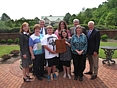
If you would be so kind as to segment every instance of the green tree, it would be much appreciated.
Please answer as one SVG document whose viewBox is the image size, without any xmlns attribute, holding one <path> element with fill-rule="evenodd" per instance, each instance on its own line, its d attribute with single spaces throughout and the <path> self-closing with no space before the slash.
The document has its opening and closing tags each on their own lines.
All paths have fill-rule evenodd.
<svg viewBox="0 0 117 88">
<path fill-rule="evenodd" d="M 3 13 L 1 17 L 1 20 L 4 21 L 11 20 L 11 18 L 5 13 Z"/>
<path fill-rule="evenodd" d="M 65 20 L 68 25 L 69 23 L 69 19 L 71 18 L 71 14 L 70 13 L 66 13 L 65 17 L 62 19 Z"/>
</svg>

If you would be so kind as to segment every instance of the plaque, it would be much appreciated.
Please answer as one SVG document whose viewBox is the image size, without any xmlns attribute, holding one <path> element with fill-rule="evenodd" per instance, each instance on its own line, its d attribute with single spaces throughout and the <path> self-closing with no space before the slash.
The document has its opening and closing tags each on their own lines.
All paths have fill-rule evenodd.
<svg viewBox="0 0 117 88">
<path fill-rule="evenodd" d="M 66 52 L 66 47 L 65 40 L 63 39 L 59 39 L 55 40 L 56 47 L 56 51 L 57 53 L 61 53 Z"/>
</svg>

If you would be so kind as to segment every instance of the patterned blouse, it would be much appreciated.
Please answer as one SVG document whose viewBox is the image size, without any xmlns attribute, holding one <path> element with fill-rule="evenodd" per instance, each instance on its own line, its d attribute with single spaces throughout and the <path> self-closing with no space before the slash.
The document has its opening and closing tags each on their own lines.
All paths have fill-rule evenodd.
<svg viewBox="0 0 117 88">
<path fill-rule="evenodd" d="M 87 50 L 87 39 L 86 35 L 82 33 L 79 37 L 75 34 L 75 35 L 72 36 L 71 43 L 71 47 L 72 53 L 77 54 L 77 52 L 75 50 L 81 51 L 82 49 L 83 51 L 82 55 L 86 54 Z"/>
</svg>

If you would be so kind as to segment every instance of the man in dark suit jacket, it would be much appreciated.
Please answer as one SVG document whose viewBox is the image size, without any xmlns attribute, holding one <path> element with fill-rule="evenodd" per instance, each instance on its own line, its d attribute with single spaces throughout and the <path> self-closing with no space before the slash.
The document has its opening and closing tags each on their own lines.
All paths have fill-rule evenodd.
<svg viewBox="0 0 117 88">
<path fill-rule="evenodd" d="M 79 25 L 79 19 L 74 19 L 73 21 L 74 27 L 72 27 L 70 28 L 70 32 L 71 36 L 75 34 L 76 33 L 75 30 L 77 25 Z M 85 27 L 82 27 L 82 30 L 85 35 L 86 33 Z"/>
<path fill-rule="evenodd" d="M 100 32 L 95 28 L 94 27 L 94 22 L 93 21 L 89 21 L 88 23 L 89 31 L 87 33 L 88 42 L 88 46 L 87 53 L 90 66 L 90 71 L 85 73 L 86 74 L 92 74 L 91 78 L 92 80 L 96 78 L 97 78 L 98 70 L 98 65 L 99 57 L 98 57 L 100 42 Z"/>
<path fill-rule="evenodd" d="M 41 19 L 39 22 L 41 28 L 40 33 L 44 35 L 46 35 L 47 34 L 46 27 L 44 27 L 45 25 L 45 20 Z"/>
</svg>

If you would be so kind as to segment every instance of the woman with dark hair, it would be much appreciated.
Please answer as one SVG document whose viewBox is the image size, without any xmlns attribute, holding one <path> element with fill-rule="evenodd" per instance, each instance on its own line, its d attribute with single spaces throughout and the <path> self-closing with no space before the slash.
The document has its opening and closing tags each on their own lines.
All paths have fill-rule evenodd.
<svg viewBox="0 0 117 88">
<path fill-rule="evenodd" d="M 66 22 L 63 20 L 59 22 L 58 28 L 54 33 L 56 36 L 57 34 L 58 39 L 61 39 L 61 35 L 60 37 L 61 32 L 63 29 L 67 31 L 68 35 L 68 37 L 71 37 L 70 32 L 68 29 Z M 59 61 L 58 66 L 59 72 L 63 71 L 62 64 L 60 60 Z"/>
<path fill-rule="evenodd" d="M 22 66 L 23 68 L 22 69 L 24 78 L 23 76 L 23 78 L 25 82 L 30 82 L 30 78 L 31 79 L 29 75 L 29 66 L 31 63 L 31 56 L 29 50 L 29 35 L 30 31 L 29 26 L 27 22 L 24 22 L 21 27 L 20 30 L 19 40 L 20 50 L 21 58 L 22 62 Z"/>
<path fill-rule="evenodd" d="M 63 67 L 63 69 L 64 73 L 63 78 L 66 78 L 67 75 L 69 79 L 71 79 L 70 72 L 70 67 L 71 57 L 72 59 L 71 54 L 70 41 L 70 37 L 69 39 L 68 34 L 66 30 L 64 28 L 61 32 L 61 39 L 65 39 L 66 48 L 66 52 L 60 53 L 60 59 L 62 63 Z"/>
</svg>

